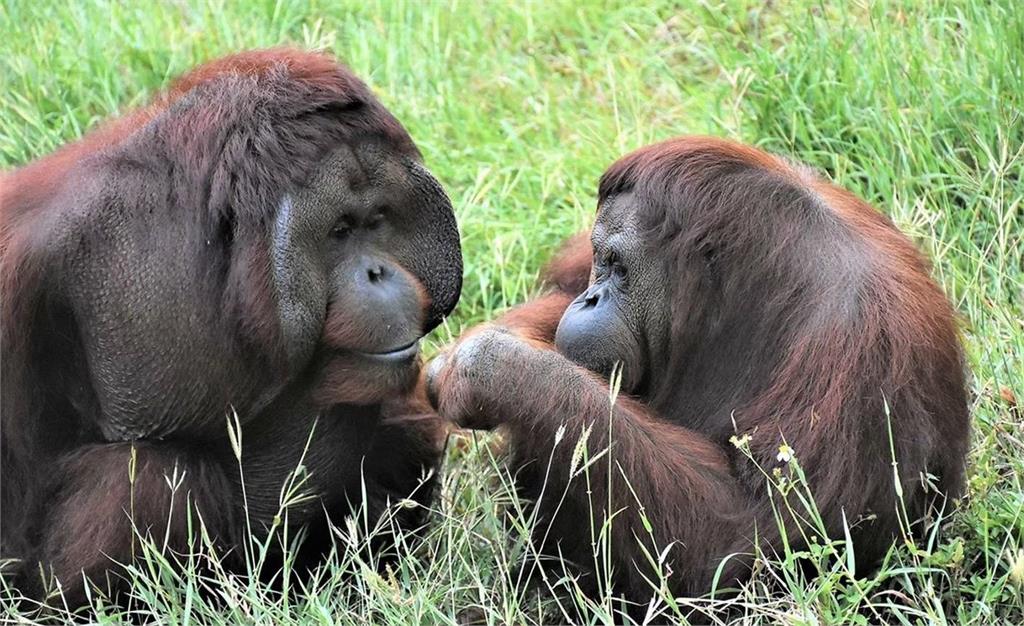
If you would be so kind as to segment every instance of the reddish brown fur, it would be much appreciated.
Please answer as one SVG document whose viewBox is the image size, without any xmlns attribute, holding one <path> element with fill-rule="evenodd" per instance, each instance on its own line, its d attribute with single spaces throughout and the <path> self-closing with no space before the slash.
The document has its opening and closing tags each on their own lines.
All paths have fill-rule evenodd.
<svg viewBox="0 0 1024 626">
<path fill-rule="evenodd" d="M 0 546 L 2 557 L 21 559 L 27 576 L 22 582 L 30 595 L 38 595 L 34 573 L 40 565 L 58 575 L 71 606 L 85 600 L 81 572 L 98 576 L 115 561 L 131 561 L 130 512 L 137 528 L 167 541 L 171 550 L 185 550 L 192 538 L 186 530 L 185 497 L 197 508 L 215 539 L 231 542 L 238 527 L 233 512 L 239 504 L 235 461 L 223 436 L 226 405 L 213 412 L 210 433 L 181 433 L 136 444 L 138 457 L 134 499 L 128 496 L 129 442 L 110 442 L 62 391 L 70 388 L 88 401 L 89 373 L 71 318 L 53 303 L 65 281 L 62 262 L 71 253 L 51 238 L 54 224 L 77 219 L 75 203 L 60 201 L 70 190 L 90 192 L 90 165 L 110 154 L 134 167 L 158 166 L 172 171 L 181 220 L 195 219 L 189 228 L 211 232 L 230 210 L 239 227 L 265 234 L 283 190 L 301 183 L 323 156 L 350 136 L 379 136 L 399 153 L 418 159 L 419 153 L 406 132 L 356 77 L 329 55 L 288 48 L 241 53 L 206 64 L 185 75 L 146 106 L 118 117 L 48 156 L 0 176 L 0 280 L 2 328 L 2 455 Z M 334 415 L 338 440 L 355 444 L 335 448 L 335 455 L 353 454 L 356 477 L 363 452 L 385 457 L 371 462 L 381 480 L 368 486 L 371 511 L 379 512 L 394 488 L 406 494 L 419 480 L 422 467 L 438 460 L 437 422 L 408 429 L 379 425 L 382 414 L 401 415 L 400 409 L 369 406 L 351 409 L 357 415 Z M 281 350 L 268 275 L 270 265 L 266 247 L 239 248 L 224 283 L 223 301 L 210 305 L 236 311 L 241 332 L 256 348 L 244 356 L 263 364 L 267 373 L 280 369 Z M 284 436 L 296 436 L 297 452 L 279 461 L 293 469 L 312 423 L 295 423 Z M 354 490 L 330 494 L 338 518 L 359 492 L 347 484 L 330 488 Z M 317 413 L 316 399 L 291 397 L 281 420 L 291 420 L 287 411 Z M 187 476 L 173 504 L 164 477 L 177 471 Z M 181 106 L 197 98 L 213 94 L 215 105 Z M 156 124 L 171 113 L 186 119 L 187 123 Z M 392 468 L 383 465 L 393 454 L 404 458 Z M 258 432 L 246 440 L 259 455 Z M 167 528 L 169 505 L 178 511 Z M 277 502 L 279 483 L 267 497 Z M 274 446 L 283 437 L 272 432 Z M 416 497 L 429 498 L 426 487 Z"/>
<path fill-rule="evenodd" d="M 720 584 L 730 586 L 747 578 L 754 547 L 771 552 L 783 548 L 765 477 L 729 440 L 734 435 L 749 435 L 752 458 L 767 471 L 789 468 L 775 458 L 783 441 L 793 448 L 807 476 L 831 539 L 843 538 L 843 516 L 850 523 L 859 567 L 872 567 L 900 533 L 889 434 L 890 420 L 899 479 L 910 522 L 925 516 L 961 490 L 969 427 L 964 366 L 954 311 L 929 275 L 927 262 L 902 233 L 868 204 L 798 166 L 748 146 L 714 138 L 684 137 L 638 150 L 614 163 L 600 180 L 600 202 L 621 192 L 632 191 L 648 249 L 674 278 L 663 303 L 673 313 L 667 362 L 649 364 L 655 371 L 639 398 L 619 398 L 610 421 L 607 383 L 549 350 L 531 350 L 529 343 L 552 340 L 562 310 L 587 281 L 592 260 L 577 236 L 545 272 L 545 283 L 562 288 L 515 309 L 495 322 L 531 340 L 528 344 L 481 330 L 471 332 L 476 363 L 449 365 L 438 382 L 440 413 L 464 423 L 505 424 L 511 437 L 512 462 L 524 493 L 541 501 L 541 535 L 552 524 L 545 550 L 557 551 L 593 574 L 592 538 L 586 530 L 591 502 L 600 518 L 609 496 L 616 515 L 612 537 L 613 586 L 635 601 L 650 597 L 651 568 L 637 546 L 637 537 L 650 547 L 640 514 L 649 516 L 659 548 L 674 542 L 667 564 L 674 593 L 700 594 L 709 590 L 716 567 L 729 556 Z M 575 441 L 588 428 L 591 454 L 613 442 L 612 452 L 590 468 L 590 480 L 568 478 Z M 804 547 L 792 516 L 782 512 L 793 549 Z M 703 270 L 708 253 L 715 258 L 716 274 Z M 606 480 L 609 458 L 614 459 L 610 497 Z M 936 477 L 934 492 L 922 482 L 926 472 Z M 555 446 L 556 432 L 565 425 L 565 441 Z"/>
<path fill-rule="evenodd" d="M 110 568 L 109 556 L 131 557 L 142 550 L 136 535 L 148 538 L 157 545 L 180 551 L 201 539 L 186 532 L 190 525 L 197 528 L 201 520 L 210 529 L 228 534 L 210 537 L 216 545 L 234 545 L 236 538 L 229 534 L 239 527 L 232 507 L 224 505 L 223 496 L 230 492 L 230 486 L 221 469 L 200 454 L 185 448 L 152 445 L 142 442 L 83 446 L 61 459 L 57 474 L 67 477 L 51 495 L 50 515 L 62 520 L 62 524 L 46 526 L 41 543 L 47 550 L 39 558 L 54 573 L 80 572 L 99 582 Z M 73 592 L 81 587 L 81 581 L 65 579 L 59 582 L 65 589 Z M 78 597 L 67 597 L 66 601 L 75 602 Z M 137 525 L 133 532 L 132 519 Z"/>
</svg>

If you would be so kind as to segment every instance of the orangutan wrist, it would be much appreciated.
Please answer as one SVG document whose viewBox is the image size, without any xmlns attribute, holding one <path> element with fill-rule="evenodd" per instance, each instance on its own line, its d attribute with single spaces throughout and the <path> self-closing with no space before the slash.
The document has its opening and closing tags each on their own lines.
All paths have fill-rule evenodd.
<svg viewBox="0 0 1024 626">
<path fill-rule="evenodd" d="M 492 406 L 500 407 L 503 422 L 520 426 L 531 430 L 551 428 L 553 434 L 558 425 L 581 416 L 586 418 L 606 416 L 610 406 L 607 390 L 595 375 L 577 366 L 556 351 L 523 346 L 524 350 L 529 351 L 527 358 L 517 364 L 509 363 L 507 367 L 516 373 L 504 388 L 495 390 L 491 398 Z"/>
</svg>

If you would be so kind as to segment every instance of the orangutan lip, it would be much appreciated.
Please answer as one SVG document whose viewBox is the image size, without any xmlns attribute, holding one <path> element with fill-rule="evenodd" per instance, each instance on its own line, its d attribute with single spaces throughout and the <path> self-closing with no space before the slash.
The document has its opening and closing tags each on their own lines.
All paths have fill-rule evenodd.
<svg viewBox="0 0 1024 626">
<path fill-rule="evenodd" d="M 380 361 L 402 361 L 410 359 L 418 353 L 420 339 L 416 339 L 410 343 L 394 350 L 383 352 L 360 352 L 359 354 L 372 359 Z"/>
</svg>

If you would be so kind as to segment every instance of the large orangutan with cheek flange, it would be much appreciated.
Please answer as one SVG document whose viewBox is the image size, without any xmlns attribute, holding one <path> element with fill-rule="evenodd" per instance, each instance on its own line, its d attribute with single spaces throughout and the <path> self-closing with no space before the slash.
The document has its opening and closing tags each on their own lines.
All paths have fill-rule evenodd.
<svg viewBox="0 0 1024 626">
<path fill-rule="evenodd" d="M 586 586 L 597 588 L 592 529 L 612 512 L 610 585 L 616 593 L 641 602 L 652 595 L 651 581 L 659 581 L 647 555 L 670 545 L 663 568 L 673 593 L 690 595 L 708 592 L 718 571 L 720 586 L 732 586 L 749 576 L 752 553 L 782 551 L 782 528 L 796 551 L 806 539 L 768 481 L 795 477 L 793 454 L 804 471 L 829 537 L 842 540 L 848 522 L 859 568 L 871 568 L 899 535 L 904 504 L 908 522 L 920 520 L 961 490 L 969 427 L 964 363 L 953 311 L 915 247 L 888 219 L 859 199 L 797 165 L 746 146 L 713 138 L 685 137 L 641 149 L 617 161 L 601 178 L 597 221 L 588 237 L 572 239 L 546 272 L 550 292 L 471 333 L 428 367 L 429 394 L 443 417 L 472 428 L 504 427 L 518 484 L 540 507 L 537 540 L 548 554 L 560 554 L 579 566 Z M 589 477 L 572 477 L 574 444 L 588 431 Z M 621 364 L 621 393 L 612 408 L 607 377 Z"/>
<path fill-rule="evenodd" d="M 105 591 L 116 585 L 116 564 L 133 561 L 133 529 L 178 552 L 195 542 L 200 517 L 215 542 L 240 559 L 244 531 L 262 534 L 281 512 L 284 522 L 309 533 L 296 563 L 315 563 L 331 544 L 329 526 L 363 505 L 376 517 L 391 499 L 429 499 L 444 427 L 411 392 L 419 373 L 418 341 L 452 310 L 460 294 L 462 264 L 459 237 L 450 202 L 403 127 L 350 71 L 325 54 L 279 49 L 236 54 L 194 69 L 147 106 L 110 122 L 55 153 L 2 176 L 0 270 L 3 292 L 2 552 L 22 563 L 21 584 L 34 596 L 55 577 L 71 605 L 85 601 L 86 579 Z M 280 511 L 283 488 L 299 465 L 305 498 L 295 507 Z M 240 423 L 240 463 L 228 434 L 227 417 Z M 407 524 L 418 524 L 418 509 L 411 508 Z"/>
</svg>

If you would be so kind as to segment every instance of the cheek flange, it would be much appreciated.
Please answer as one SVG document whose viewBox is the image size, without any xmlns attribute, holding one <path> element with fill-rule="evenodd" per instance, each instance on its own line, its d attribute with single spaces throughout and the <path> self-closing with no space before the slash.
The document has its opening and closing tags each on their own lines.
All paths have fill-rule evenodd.
<svg viewBox="0 0 1024 626">
<path fill-rule="evenodd" d="M 325 321 L 327 298 L 326 274 L 315 241 L 317 232 L 314 220 L 302 219 L 290 196 L 286 195 L 283 199 L 272 229 L 270 246 L 272 289 L 277 302 L 278 319 L 289 369 L 295 371 L 301 369 L 313 355 Z"/>
</svg>

